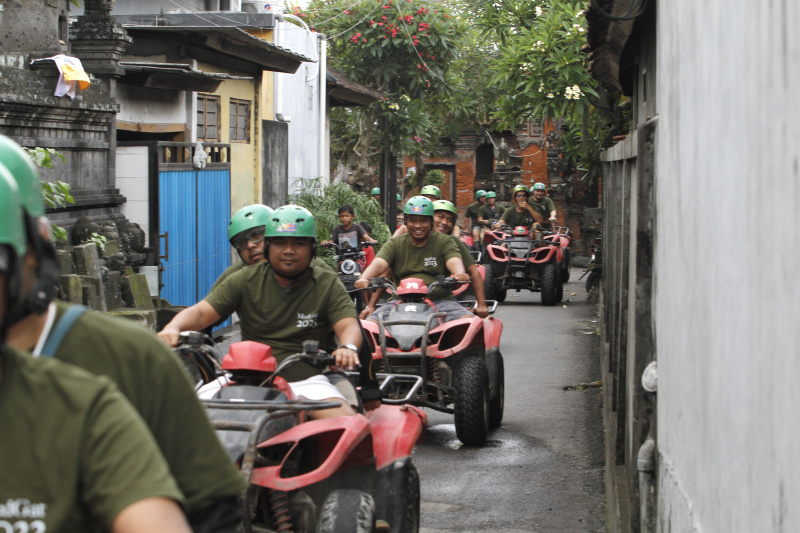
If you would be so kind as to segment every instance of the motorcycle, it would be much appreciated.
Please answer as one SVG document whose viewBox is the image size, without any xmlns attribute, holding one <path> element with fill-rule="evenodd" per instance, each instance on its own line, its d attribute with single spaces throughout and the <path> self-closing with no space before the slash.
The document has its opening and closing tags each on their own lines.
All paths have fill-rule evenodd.
<svg viewBox="0 0 800 533">
<path fill-rule="evenodd" d="M 372 245 L 372 243 L 361 241 L 358 248 L 346 247 L 342 247 L 332 242 L 319 245 L 325 248 L 332 248 L 335 253 L 334 258 L 337 262 L 337 274 L 347 290 L 351 294 L 357 313 L 360 313 L 366 305 L 365 297 L 362 291 L 355 290 L 354 284 L 359 278 L 365 266 L 365 248 Z"/>
<path fill-rule="evenodd" d="M 599 236 L 594 239 L 592 245 L 590 246 L 591 254 L 591 258 L 587 266 L 579 280 L 588 275 L 586 282 L 586 290 L 588 294 L 598 289 L 602 273 L 602 253 L 601 249 L 602 241 L 602 237 Z"/>
<path fill-rule="evenodd" d="M 420 440 L 427 423 L 427 414 L 407 403 L 422 384 L 418 376 L 378 374 L 381 389 L 388 391 L 402 384 L 410 391 L 406 397 L 383 398 L 381 407 L 363 414 L 315 420 L 308 420 L 307 412 L 340 406 L 337 402 L 314 401 L 296 397 L 290 385 L 279 375 L 288 368 L 302 362 L 319 369 L 327 368 L 334 360 L 313 341 L 304 342 L 303 352 L 291 355 L 278 365 L 269 346 L 251 341 L 232 343 L 220 366 L 226 376 L 212 399 L 204 400 L 210 420 L 226 450 L 250 484 L 240 497 L 243 514 L 242 532 L 246 533 L 287 531 L 345 533 L 383 531 L 415 533 L 419 530 L 419 478 L 411 457 L 413 446 Z M 182 334 L 181 343 L 185 345 L 193 340 L 197 359 L 210 353 L 206 346 Z M 353 380 L 358 373 L 346 373 Z"/>
<path fill-rule="evenodd" d="M 492 317 L 481 319 L 475 315 L 445 322 L 446 313 L 439 312 L 427 294 L 437 286 L 452 287 L 461 282 L 441 277 L 428 287 L 421 279 L 409 278 L 402 280 L 396 291 L 393 284 L 384 278 L 374 278 L 371 283 L 372 288 L 389 288 L 397 294 L 398 302 L 386 304 L 394 306 L 385 321 L 380 314 L 378 323 L 361 320 L 362 325 L 367 334 L 375 358 L 385 372 L 419 376 L 422 380 L 421 388 L 409 394 L 412 405 L 430 408 L 454 415 L 456 434 L 460 441 L 467 445 L 480 445 L 484 443 L 491 428 L 499 427 L 503 418 L 504 402 L 504 365 L 499 346 L 503 323 Z M 399 383 L 385 391 L 390 398 L 403 397 L 407 392 Z M 496 310 L 497 302 L 488 302 L 491 314 Z"/>
<path fill-rule="evenodd" d="M 513 289 L 517 292 L 523 289 L 541 293 L 542 305 L 551 306 L 563 300 L 563 283 L 560 266 L 563 256 L 563 251 L 559 243 L 548 240 L 539 240 L 530 238 L 529 230 L 522 225 L 514 228 L 510 237 L 496 240 L 487 246 L 487 256 L 485 284 L 484 288 L 487 299 L 494 299 L 501 302 L 505 300 L 509 289 Z"/>
</svg>

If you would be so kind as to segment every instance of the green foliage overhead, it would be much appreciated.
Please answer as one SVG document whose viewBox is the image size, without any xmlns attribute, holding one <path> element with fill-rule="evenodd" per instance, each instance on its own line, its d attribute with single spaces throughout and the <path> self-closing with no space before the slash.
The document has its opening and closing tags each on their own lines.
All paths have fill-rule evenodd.
<svg viewBox="0 0 800 533">
<path fill-rule="evenodd" d="M 317 226 L 317 241 L 329 240 L 332 229 L 339 224 L 338 209 L 343 205 L 348 204 L 354 207 L 356 222 L 366 222 L 372 226 L 371 236 L 382 244 L 391 236 L 389 229 L 383 221 L 382 211 L 378 203 L 370 197 L 355 191 L 348 185 L 342 183 L 323 187 L 319 178 L 307 180 L 300 180 L 298 188 L 300 192 L 289 198 L 290 203 L 304 207 L 310 211 L 315 217 Z M 337 265 L 333 259 L 333 253 L 330 249 L 318 248 L 318 255 L 335 269 Z"/>
<path fill-rule="evenodd" d="M 586 43 L 585 0 L 497 0 L 481 12 L 477 19 L 477 24 L 486 36 L 499 42 L 498 55 L 489 65 L 491 73 L 490 83 L 498 96 L 493 116 L 499 121 L 499 129 L 512 129 L 523 121 L 548 119 L 566 124 L 561 146 L 571 162 L 591 174 L 595 171 L 598 152 L 615 135 L 623 132 L 626 119 L 619 108 L 620 96 L 608 93 L 589 75 L 587 55 L 581 49 Z"/>
</svg>

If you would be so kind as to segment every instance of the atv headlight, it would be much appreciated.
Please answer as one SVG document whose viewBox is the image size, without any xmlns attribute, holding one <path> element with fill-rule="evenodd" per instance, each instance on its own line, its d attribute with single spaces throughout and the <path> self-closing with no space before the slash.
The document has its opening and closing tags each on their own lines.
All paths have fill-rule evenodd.
<svg viewBox="0 0 800 533">
<path fill-rule="evenodd" d="M 340 268 L 342 272 L 347 275 L 350 275 L 356 272 L 357 268 L 357 264 L 351 259 L 346 259 L 341 263 Z"/>
</svg>

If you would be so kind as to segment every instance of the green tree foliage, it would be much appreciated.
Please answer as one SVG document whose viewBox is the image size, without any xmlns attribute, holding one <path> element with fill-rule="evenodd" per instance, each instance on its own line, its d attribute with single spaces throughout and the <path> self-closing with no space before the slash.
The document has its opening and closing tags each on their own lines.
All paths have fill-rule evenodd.
<svg viewBox="0 0 800 533">
<path fill-rule="evenodd" d="M 573 0 L 497 0 L 491 5 L 481 4 L 482 10 L 474 8 L 476 24 L 486 37 L 498 43 L 497 55 L 488 66 L 491 73 L 490 84 L 497 95 L 494 117 L 499 121 L 498 129 L 512 129 L 522 121 L 549 119 L 566 125 L 561 146 L 572 163 L 592 174 L 599 149 L 609 144 L 611 136 L 623 133 L 625 118 L 619 107 L 620 96 L 606 92 L 587 72 L 587 56 L 581 49 L 586 43 L 586 25 L 583 15 L 588 2 Z"/>
<path fill-rule="evenodd" d="M 396 154 L 415 155 L 430 152 L 440 137 L 451 131 L 452 126 L 474 115 L 474 103 L 464 99 L 460 74 L 452 68 L 458 57 L 459 44 L 468 28 L 464 21 L 452 14 L 447 4 L 428 0 L 364 0 L 355 4 L 348 0 L 314 0 L 305 13 L 294 7 L 294 14 L 305 18 L 313 29 L 329 37 L 331 65 L 352 79 L 383 92 L 385 98 L 367 108 L 336 109 L 332 116 L 332 139 L 339 139 L 333 148 L 332 164 L 347 158 L 359 177 L 369 176 L 384 145 L 389 146 Z"/>
<path fill-rule="evenodd" d="M 328 240 L 332 229 L 339 224 L 338 209 L 343 205 L 348 204 L 354 207 L 356 222 L 365 222 L 371 225 L 372 229 L 371 236 L 382 244 L 391 236 L 389 229 L 383 221 L 383 216 L 381 208 L 375 200 L 355 191 L 348 185 L 343 183 L 325 186 L 318 178 L 309 180 L 300 180 L 298 187 L 299 193 L 290 197 L 290 203 L 304 207 L 310 211 L 315 217 L 317 225 L 317 241 Z M 318 255 L 335 269 L 336 265 L 331 250 L 318 248 Z"/>
<path fill-rule="evenodd" d="M 62 181 L 48 182 L 40 180 L 42 187 L 42 195 L 46 205 L 49 208 L 57 208 L 64 207 L 68 204 L 74 204 L 74 198 L 70 195 L 71 186 L 67 183 Z M 65 157 L 53 149 L 47 148 L 37 147 L 35 148 L 25 148 L 34 163 L 40 168 L 54 168 L 54 162 L 57 156 L 62 162 L 65 161 Z M 54 241 L 67 239 L 67 234 L 65 229 L 53 223 L 51 230 L 51 234 Z"/>
</svg>

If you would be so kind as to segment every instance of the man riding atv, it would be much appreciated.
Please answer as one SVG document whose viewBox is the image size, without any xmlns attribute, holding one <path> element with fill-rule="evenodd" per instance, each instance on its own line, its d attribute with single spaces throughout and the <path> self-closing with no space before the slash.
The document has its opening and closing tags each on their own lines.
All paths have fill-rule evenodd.
<svg viewBox="0 0 800 533">
<path fill-rule="evenodd" d="M 202 487 L 204 504 L 213 507 L 227 496 L 236 494 L 244 486 L 222 451 L 178 361 L 169 353 L 156 353 L 133 368 L 123 339 L 117 353 L 113 341 L 125 327 L 145 331 L 127 320 L 107 318 L 88 338 L 66 328 L 63 342 L 54 349 L 57 357 L 75 363 L 75 367 L 49 357 L 35 358 L 18 350 L 36 347 L 53 356 L 51 326 L 61 329 L 50 286 L 58 273 L 43 206 L 38 172 L 22 148 L 7 137 L 0 136 L 0 392 L 0 418 L 3 422 L 3 437 L 0 441 L 0 512 L 5 531 L 68 531 L 78 533 L 101 530 L 119 533 L 150 531 L 190 533 L 182 507 L 191 513 L 198 511 L 197 480 Z M 139 399 L 131 395 L 129 385 L 140 379 L 135 373 L 158 358 L 164 358 L 163 368 L 174 368 L 177 379 L 174 392 L 152 382 Z M 192 439 L 195 433 L 187 433 L 185 443 L 175 426 L 152 425 L 156 418 L 169 424 L 175 412 L 192 412 L 195 407 L 198 417 L 190 416 L 185 421 L 193 431 L 197 421 L 212 440 Z M 165 445 L 164 437 L 181 451 L 181 460 L 199 454 L 200 466 L 192 464 L 190 475 Z M 139 415 L 107 377 L 113 378 L 139 411 Z M 156 407 L 148 412 L 140 407 L 151 400 Z M 63 348 L 72 342 L 74 347 L 65 358 Z M 97 361 L 101 369 L 94 368 L 86 361 Z M 188 390 L 188 396 L 180 397 L 180 390 Z M 179 479 L 180 491 L 170 471 Z M 42 323 L 46 323 L 48 331 L 42 334 Z M 168 379 L 157 383 L 169 387 Z"/>
<path fill-rule="evenodd" d="M 476 201 L 468 206 L 465 212 L 465 216 L 470 222 L 474 243 L 480 243 L 482 234 L 481 231 L 481 225 L 479 221 L 479 214 L 486 202 L 486 191 L 482 190 L 478 190 L 475 194 Z"/>
<path fill-rule="evenodd" d="M 455 207 L 451 202 L 445 200 L 433 201 L 434 213 L 434 224 L 433 228 L 436 232 L 451 236 L 459 248 L 467 272 L 470 276 L 472 287 L 475 293 L 477 304 L 473 310 L 474 313 L 481 318 L 487 318 L 489 314 L 485 299 L 483 278 L 482 278 L 477 264 L 463 242 L 452 233 L 457 219 L 457 211 Z"/>
<path fill-rule="evenodd" d="M 428 285 L 436 281 L 437 276 L 449 274 L 458 281 L 469 281 L 469 276 L 465 271 L 461 254 L 454 240 L 447 236 L 433 231 L 434 212 L 433 203 L 425 197 L 415 196 L 407 202 L 404 211 L 408 233 L 391 239 L 384 244 L 373 262 L 362 274 L 355 287 L 363 290 L 369 286 L 369 280 L 380 275 L 390 268 L 396 281 L 411 277 L 420 278 Z M 430 296 L 438 310 L 447 313 L 446 320 L 453 320 L 470 313 L 453 298 L 451 289 L 440 287 Z M 386 306 L 368 316 L 368 320 L 377 321 L 378 312 L 387 317 L 392 306 Z"/>
<path fill-rule="evenodd" d="M 504 225 L 509 225 L 512 229 L 523 225 L 529 232 L 535 224 L 543 221 L 542 215 L 528 203 L 529 191 L 525 185 L 520 184 L 514 187 L 512 193 L 513 207 L 506 210 L 499 221 L 493 226 L 498 229 Z"/>
<path fill-rule="evenodd" d="M 543 219 L 542 224 L 536 222 L 535 227 L 539 228 L 543 225 L 551 228 L 553 224 L 557 222 L 557 211 L 554 202 L 546 195 L 546 187 L 542 182 L 536 182 L 532 188 L 532 195 L 528 201 L 535 210 L 537 210 Z"/>
<path fill-rule="evenodd" d="M 221 317 L 236 311 L 240 316 L 242 340 L 252 340 L 270 345 L 279 363 L 289 355 L 302 351 L 302 342 L 315 339 L 333 355 L 337 367 L 352 370 L 359 362 L 359 352 L 362 342 L 362 333 L 350 298 L 334 272 L 311 263 L 316 251 L 316 223 L 312 214 L 301 206 L 287 205 L 275 210 L 268 221 L 265 231 L 265 249 L 268 260 L 235 273 L 208 294 L 205 299 L 182 311 L 159 333 L 159 337 L 173 347 L 177 345 L 180 332 L 201 329 L 215 322 Z M 304 380 L 299 394 L 311 399 L 338 401 L 342 407 L 313 412 L 316 417 L 333 417 L 351 415 L 355 412 L 341 393 L 313 368 L 304 365 L 290 370 L 285 376 L 288 381 Z M 365 408 L 372 409 L 380 404 L 371 383 L 361 389 Z M 371 370 L 371 359 L 365 358 L 363 371 L 374 380 Z M 339 348 L 334 344 L 334 336 L 339 340 Z M 349 403 L 353 405 L 353 397 L 349 396 Z"/>
<path fill-rule="evenodd" d="M 436 185 L 425 185 L 421 190 L 419 195 L 428 199 L 432 202 L 439 201 L 441 198 L 441 191 Z M 399 224 L 397 230 L 392 235 L 392 237 L 396 237 L 408 233 L 408 230 L 405 224 Z M 458 238 L 461 236 L 461 227 L 455 226 L 451 234 Z"/>
</svg>

